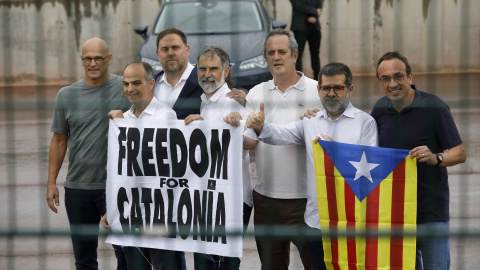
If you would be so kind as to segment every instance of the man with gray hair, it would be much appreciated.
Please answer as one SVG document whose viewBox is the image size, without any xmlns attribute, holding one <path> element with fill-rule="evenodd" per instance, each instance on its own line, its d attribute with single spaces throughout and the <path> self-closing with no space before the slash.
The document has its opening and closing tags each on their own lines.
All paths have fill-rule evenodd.
<svg viewBox="0 0 480 270">
<path fill-rule="evenodd" d="M 266 118 L 267 111 L 261 106 L 259 111 L 251 113 L 246 124 L 249 129 L 245 135 L 269 144 L 280 145 L 304 145 L 307 153 L 307 160 L 308 196 L 306 210 L 304 216 L 307 229 L 318 234 L 320 230 L 320 223 L 318 207 L 317 193 L 313 154 L 312 139 L 316 141 L 320 139 L 360 145 L 374 146 L 378 145 L 376 122 L 370 115 L 354 107 L 350 102 L 349 97 L 353 89 L 352 74 L 346 65 L 339 63 L 331 63 L 321 68 L 318 83 L 318 94 L 325 109 L 317 113 L 315 117 L 306 117 L 302 120 L 298 120 L 285 125 L 280 125 L 269 122 Z M 322 240 L 307 241 L 308 252 L 313 256 L 310 256 L 312 269 L 325 269 Z"/>
<path fill-rule="evenodd" d="M 204 93 L 200 97 L 202 101 L 201 105 L 200 114 L 192 114 L 185 118 L 186 125 L 194 121 L 202 120 L 211 121 L 226 121 L 234 126 L 238 126 L 238 122 L 229 120 L 230 117 L 234 117 L 232 113 L 243 116 L 244 106 L 232 98 L 227 97 L 231 87 L 230 70 L 230 61 L 228 53 L 220 47 L 216 46 L 206 46 L 200 53 L 197 59 L 198 77 L 198 83 L 202 88 Z M 240 258 L 228 257 L 199 253 L 195 253 L 194 258 L 195 270 L 204 269 L 208 270 L 221 269 L 239 269 L 240 262 Z M 242 162 L 243 186 L 243 221 L 245 228 L 248 224 L 253 205 L 251 190 L 251 174 L 249 166 L 249 152 L 244 150 Z"/>
<path fill-rule="evenodd" d="M 255 158 L 258 180 L 253 192 L 254 212 L 254 226 L 270 226 L 274 225 L 297 226 L 301 228 L 306 225 L 303 218 L 307 201 L 307 190 L 306 157 L 305 148 L 301 146 L 272 146 L 256 140 L 245 138 L 244 145 L 247 149 L 255 149 Z M 306 108 L 321 108 L 316 89 L 317 82 L 296 71 L 295 64 L 298 58 L 298 46 L 292 33 L 283 29 L 274 29 L 266 37 L 264 43 L 264 57 L 268 64 L 273 79 L 253 87 L 248 94 L 244 117 L 245 120 L 251 113 L 260 110 L 260 104 L 265 103 L 265 117 L 268 122 L 279 124 L 286 124 L 296 120 L 303 114 Z M 289 259 L 290 243 L 295 244 L 299 251 L 305 269 L 311 269 L 310 262 L 304 239 L 296 237 L 289 239 L 267 239 L 256 235 L 256 243 L 263 269 L 288 269 Z"/>
</svg>

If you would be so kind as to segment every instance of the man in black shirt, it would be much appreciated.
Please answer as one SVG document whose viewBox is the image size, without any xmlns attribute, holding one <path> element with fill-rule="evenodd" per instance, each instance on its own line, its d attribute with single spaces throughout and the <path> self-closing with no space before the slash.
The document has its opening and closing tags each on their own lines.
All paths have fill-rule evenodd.
<svg viewBox="0 0 480 270">
<path fill-rule="evenodd" d="M 412 83 L 412 73 L 407 59 L 398 52 L 387 52 L 379 60 L 377 64 L 377 77 L 385 96 L 379 99 L 374 106 L 372 114 L 377 123 L 378 131 L 379 146 L 400 149 L 409 149 L 412 158 L 417 158 L 417 230 L 449 230 L 449 197 L 448 176 L 446 168 L 466 161 L 466 153 L 449 108 L 441 99 L 432 94 L 421 91 Z M 448 269 L 450 264 L 450 255 L 448 238 L 418 237 L 417 244 L 416 269 Z"/>
</svg>

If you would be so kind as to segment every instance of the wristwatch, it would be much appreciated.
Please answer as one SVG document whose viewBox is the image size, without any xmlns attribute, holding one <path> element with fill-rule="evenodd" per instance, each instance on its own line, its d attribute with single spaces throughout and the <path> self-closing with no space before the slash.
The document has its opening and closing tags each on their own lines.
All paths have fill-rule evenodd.
<svg viewBox="0 0 480 270">
<path fill-rule="evenodd" d="M 436 153 L 437 164 L 434 166 L 439 166 L 443 161 L 443 157 L 440 153 Z"/>
</svg>

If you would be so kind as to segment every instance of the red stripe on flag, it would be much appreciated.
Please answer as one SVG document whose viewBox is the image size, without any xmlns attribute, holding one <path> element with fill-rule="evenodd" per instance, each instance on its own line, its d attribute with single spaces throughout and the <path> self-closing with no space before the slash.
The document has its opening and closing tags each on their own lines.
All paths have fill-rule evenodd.
<svg viewBox="0 0 480 270">
<path fill-rule="evenodd" d="M 334 165 L 327 153 L 324 150 L 324 164 L 326 180 L 326 185 L 328 206 L 330 222 L 330 231 L 336 231 L 338 222 L 337 202 L 335 188 L 335 184 Z M 338 253 L 338 237 L 330 237 L 331 242 L 332 264 L 335 269 L 340 269 L 338 263 L 339 256 Z"/>
<path fill-rule="evenodd" d="M 404 220 L 404 209 L 405 187 L 405 159 L 393 171 L 392 201 L 391 219 L 392 225 L 392 229 L 403 230 Z M 392 237 L 391 241 L 390 254 L 390 265 L 392 269 L 402 269 L 403 263 L 403 237 Z"/>
<path fill-rule="evenodd" d="M 379 206 L 380 184 L 375 189 L 371 191 L 366 198 L 367 199 L 366 214 L 366 229 L 373 231 L 378 231 L 379 211 Z M 376 270 L 378 259 L 378 237 L 372 236 L 374 237 L 367 237 L 366 242 L 365 261 L 365 265 L 367 269 L 371 268 Z"/>
<path fill-rule="evenodd" d="M 355 194 L 346 182 L 344 186 L 345 192 L 344 191 L 345 201 L 345 208 L 347 224 L 347 230 L 352 231 L 356 230 L 355 229 Z M 356 252 L 356 244 L 355 237 L 348 237 L 347 240 L 348 264 L 350 270 L 354 270 L 358 268 L 356 266 L 357 262 L 356 257 L 357 257 Z"/>
</svg>

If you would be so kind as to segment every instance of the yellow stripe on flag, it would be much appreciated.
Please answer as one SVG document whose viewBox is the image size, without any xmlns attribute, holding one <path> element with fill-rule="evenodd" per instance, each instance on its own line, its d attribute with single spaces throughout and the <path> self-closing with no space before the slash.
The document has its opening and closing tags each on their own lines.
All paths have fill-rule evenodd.
<svg viewBox="0 0 480 270">
<path fill-rule="evenodd" d="M 416 232 L 416 215 L 412 215 L 411 213 L 417 213 L 417 172 L 416 159 L 410 159 L 410 155 L 404 160 L 406 161 L 405 168 L 405 189 L 411 192 L 405 192 L 405 197 L 404 228 L 404 232 L 411 233 Z M 403 261 L 404 269 L 415 269 L 416 249 L 416 237 L 405 237 L 404 239 L 403 254 L 404 252 Z"/>
<path fill-rule="evenodd" d="M 379 206 L 379 220 L 378 229 L 379 233 L 387 233 L 391 231 L 391 219 L 392 213 L 391 211 L 392 207 L 393 173 L 391 173 L 380 183 Z M 378 237 L 378 250 L 377 265 L 380 267 L 388 267 L 385 269 L 389 269 L 390 265 L 390 243 L 391 245 L 390 236 Z"/>
</svg>

